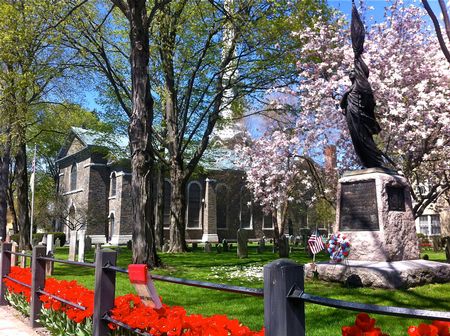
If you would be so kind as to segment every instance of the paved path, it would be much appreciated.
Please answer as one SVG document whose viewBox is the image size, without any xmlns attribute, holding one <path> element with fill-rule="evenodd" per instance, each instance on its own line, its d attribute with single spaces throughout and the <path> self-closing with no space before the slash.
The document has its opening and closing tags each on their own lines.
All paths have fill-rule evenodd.
<svg viewBox="0 0 450 336">
<path fill-rule="evenodd" d="M 18 317 L 19 313 L 12 308 L 8 306 L 0 306 L 0 336 L 35 336 L 39 335 L 22 320 Z"/>
</svg>

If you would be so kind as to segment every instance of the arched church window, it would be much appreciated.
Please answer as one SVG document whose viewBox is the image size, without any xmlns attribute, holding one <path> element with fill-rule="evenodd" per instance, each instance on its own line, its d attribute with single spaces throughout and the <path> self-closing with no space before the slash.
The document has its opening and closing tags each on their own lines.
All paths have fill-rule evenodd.
<svg viewBox="0 0 450 336">
<path fill-rule="evenodd" d="M 76 163 L 73 163 L 71 167 L 70 176 L 70 190 L 76 190 L 77 188 L 77 167 Z"/>
<path fill-rule="evenodd" d="M 197 182 L 191 182 L 188 187 L 188 214 L 187 219 L 188 217 L 187 226 L 189 228 L 200 228 L 200 222 L 201 200 L 201 185 Z"/>
<path fill-rule="evenodd" d="M 229 198 L 229 191 L 227 186 L 223 184 L 219 184 L 216 188 L 216 208 L 217 224 L 217 228 L 220 229 L 226 229 L 227 227 L 228 208 Z"/>
<path fill-rule="evenodd" d="M 171 199 L 171 195 L 172 187 L 170 182 L 166 180 L 165 179 L 163 186 L 163 219 L 164 227 L 169 227 L 170 225 L 170 215 Z"/>
<path fill-rule="evenodd" d="M 111 182 L 110 180 L 111 186 L 111 191 L 110 196 L 112 197 L 116 196 L 117 184 L 116 174 L 114 171 L 111 176 Z"/>
</svg>

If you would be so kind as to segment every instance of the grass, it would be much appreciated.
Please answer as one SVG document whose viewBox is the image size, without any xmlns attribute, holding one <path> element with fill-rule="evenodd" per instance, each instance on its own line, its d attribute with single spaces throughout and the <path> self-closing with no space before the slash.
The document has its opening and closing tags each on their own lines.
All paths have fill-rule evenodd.
<svg viewBox="0 0 450 336">
<path fill-rule="evenodd" d="M 258 255 L 256 251 L 256 244 L 249 247 L 249 259 L 237 259 L 235 246 L 230 252 L 207 254 L 201 249 L 181 254 L 160 254 L 165 267 L 151 271 L 153 273 L 197 280 L 201 280 L 249 287 L 262 288 L 264 283 L 258 278 L 231 278 L 230 276 L 249 267 L 260 267 L 277 258 L 270 250 Z M 236 318 L 254 330 L 259 330 L 263 324 L 263 298 L 253 297 L 156 281 L 155 286 L 166 304 L 184 306 L 189 313 L 209 315 L 216 314 L 225 314 L 231 318 Z M 305 282 L 305 291 L 308 293 L 336 299 L 382 305 L 450 311 L 450 283 L 442 284 L 432 284 L 404 290 L 394 290 L 359 288 L 348 288 L 340 284 L 314 280 Z M 306 303 L 307 335 L 329 336 L 341 334 L 340 326 L 353 324 L 356 313 Z M 55 264 L 54 278 L 70 280 L 74 279 L 90 288 L 94 285 L 93 269 L 60 264 Z M 392 336 L 405 335 L 408 327 L 423 322 L 419 320 L 372 315 L 377 319 L 377 325 Z M 116 295 L 122 295 L 134 291 L 125 274 L 117 274 Z M 131 251 L 121 247 L 119 253 L 118 266 L 126 268 L 131 259 Z M 312 261 L 303 250 L 297 249 L 291 255 L 291 259 L 303 264 Z M 425 250 L 431 260 L 445 261 L 445 254 Z M 67 259 L 68 248 L 60 248 L 56 250 L 56 258 Z M 325 253 L 317 255 L 317 260 L 327 260 Z M 87 260 L 93 261 L 93 252 L 87 254 Z"/>
</svg>

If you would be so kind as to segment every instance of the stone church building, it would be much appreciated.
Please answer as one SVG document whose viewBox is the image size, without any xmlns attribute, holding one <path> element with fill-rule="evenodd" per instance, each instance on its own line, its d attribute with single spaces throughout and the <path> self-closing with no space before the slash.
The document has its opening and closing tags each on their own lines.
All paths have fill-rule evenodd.
<svg viewBox="0 0 450 336">
<path fill-rule="evenodd" d="M 91 237 L 93 242 L 109 242 L 113 244 L 123 244 L 131 239 L 132 215 L 131 210 L 130 183 L 131 179 L 129 158 L 119 159 L 113 156 L 114 152 L 126 152 L 128 139 L 116 138 L 110 142 L 104 134 L 84 129 L 73 127 L 60 151 L 57 162 L 59 166 L 59 191 L 64 222 L 64 230 L 68 236 L 75 231 L 80 231 Z M 257 239 L 261 237 L 273 237 L 273 226 L 271 216 L 264 216 L 262 209 L 253 203 L 250 194 L 244 187 L 244 172 L 236 167 L 234 163 L 235 152 L 224 145 L 206 151 L 201 163 L 203 173 L 198 174 L 187 184 L 186 238 L 187 242 L 219 242 L 225 238 L 230 241 L 236 240 L 236 233 L 239 228 L 248 230 L 250 239 Z M 164 234 L 167 240 L 169 233 L 171 183 L 167 178 L 164 183 L 163 194 Z M 304 222 L 304 218 L 292 211 L 285 233 L 298 235 L 300 224 Z"/>
</svg>

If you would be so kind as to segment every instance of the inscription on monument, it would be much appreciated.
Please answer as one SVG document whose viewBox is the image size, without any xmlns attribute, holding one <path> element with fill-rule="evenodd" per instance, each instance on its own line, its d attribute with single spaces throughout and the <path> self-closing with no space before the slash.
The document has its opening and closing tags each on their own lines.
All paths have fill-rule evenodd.
<svg viewBox="0 0 450 336">
<path fill-rule="evenodd" d="M 375 181 L 374 179 L 369 181 L 355 182 L 341 183 L 341 190 L 340 217 L 339 229 L 343 231 L 375 231 L 379 230 L 378 216 Z"/>
<path fill-rule="evenodd" d="M 400 211 L 404 212 L 405 210 L 405 203 L 404 188 L 400 187 L 387 187 L 388 203 L 388 207 L 389 211 Z"/>
</svg>

